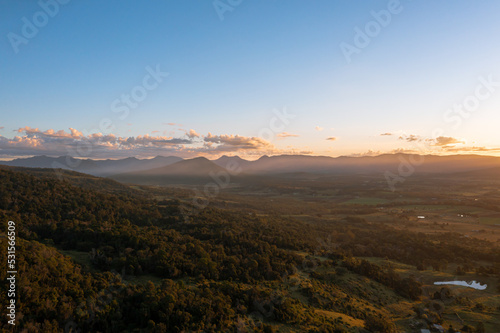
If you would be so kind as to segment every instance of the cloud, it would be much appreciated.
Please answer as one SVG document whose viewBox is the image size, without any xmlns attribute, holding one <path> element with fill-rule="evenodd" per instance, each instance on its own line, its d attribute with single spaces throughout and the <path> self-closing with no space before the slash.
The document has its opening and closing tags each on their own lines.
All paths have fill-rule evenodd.
<svg viewBox="0 0 500 333">
<path fill-rule="evenodd" d="M 337 140 L 337 138 L 335 137 L 329 137 L 327 138 L 326 139 L 326 140 L 333 141 Z"/>
<path fill-rule="evenodd" d="M 436 143 L 433 144 L 436 146 L 445 146 L 457 144 L 464 144 L 465 142 L 452 137 L 447 137 L 441 136 L 434 139 L 432 140 Z"/>
<path fill-rule="evenodd" d="M 395 134 L 387 132 L 385 133 L 380 134 L 380 136 L 391 136 Z"/>
<path fill-rule="evenodd" d="M 86 135 L 75 129 L 69 127 L 69 132 L 62 130 L 56 131 L 52 129 L 44 131 L 26 126 L 15 131 L 20 134 L 10 139 L 0 135 L 0 155 L 24 156 L 29 155 L 38 155 L 42 154 L 55 156 L 68 155 L 79 157 L 99 157 L 136 156 L 165 154 L 165 152 L 175 152 L 183 148 L 184 146 L 193 144 L 192 140 L 162 136 L 151 136 L 147 134 L 143 136 L 129 137 L 119 137 L 113 134 L 94 133 Z"/>
<path fill-rule="evenodd" d="M 208 135 L 204 137 L 204 140 L 207 145 L 211 147 L 217 144 L 217 150 L 224 150 L 228 151 L 237 150 L 251 150 L 266 149 L 273 148 L 273 145 L 269 142 L 261 138 L 257 137 L 248 137 L 237 135 L 213 135 L 209 132 Z"/>
<path fill-rule="evenodd" d="M 106 140 L 106 136 L 101 136 L 101 143 L 104 142 L 117 143 L 121 146 L 125 147 L 146 146 L 159 146 L 170 145 L 189 144 L 193 141 L 185 139 L 168 137 L 160 136 L 150 136 L 148 134 L 141 136 L 124 138 L 120 137 L 113 140 L 114 135 L 110 135 L 111 140 Z"/>
<path fill-rule="evenodd" d="M 157 130 L 155 130 L 151 132 L 152 134 L 161 132 Z"/>
<path fill-rule="evenodd" d="M 392 154 L 413 154 L 418 153 L 416 154 L 421 154 L 424 152 L 420 150 L 410 149 L 398 148 L 391 151 L 389 152 Z"/>
<path fill-rule="evenodd" d="M 190 130 L 188 133 L 186 133 L 189 138 L 191 138 L 191 139 L 200 137 L 200 133 L 199 135 L 195 130 L 191 129 Z"/>
<path fill-rule="evenodd" d="M 415 135 L 411 134 L 413 135 L 403 135 L 398 138 L 399 140 L 403 140 L 408 142 L 421 141 L 422 139 L 421 140 L 420 136 Z"/>
<path fill-rule="evenodd" d="M 73 128 L 69 128 L 70 132 L 68 133 L 63 130 L 60 130 L 56 132 L 52 129 L 49 129 L 45 131 L 41 131 L 37 128 L 33 128 L 26 126 L 15 131 L 19 133 L 24 133 L 28 136 L 32 137 L 34 136 L 54 138 L 79 138 L 83 137 L 83 133 Z"/>
<path fill-rule="evenodd" d="M 166 123 L 164 122 L 161 124 L 171 126 L 178 126 L 183 127 L 183 125 L 181 124 L 170 122 Z"/>
<path fill-rule="evenodd" d="M 478 147 L 474 146 L 470 147 L 464 147 L 446 146 L 441 147 L 446 150 L 448 152 L 456 152 L 454 153 L 461 152 L 500 152 L 500 148 L 496 148 Z"/>
<path fill-rule="evenodd" d="M 347 155 L 351 157 L 355 157 L 372 156 L 370 157 L 386 154 L 422 154 L 422 151 L 418 150 L 410 149 L 399 148 L 387 151 L 373 150 L 368 150 L 367 152 L 361 153 L 357 153 L 349 155 Z"/>
<path fill-rule="evenodd" d="M 322 131 L 325 129 L 323 127 L 317 126 L 315 128 L 316 131 Z"/>
<path fill-rule="evenodd" d="M 358 157 L 373 156 L 377 156 L 382 154 L 382 152 L 380 151 L 367 150 L 369 151 L 362 153 L 355 153 L 347 156 L 354 157 Z"/>
<path fill-rule="evenodd" d="M 5 127 L 4 126 L 0 126 L 0 130 L 3 130 Z"/>
<path fill-rule="evenodd" d="M 75 129 L 71 128 L 67 131 L 50 129 L 44 131 L 37 128 L 25 127 L 16 130 L 17 134 L 12 139 L 0 135 L 0 158 L 7 158 L 13 156 L 27 156 L 38 155 L 61 156 L 69 155 L 74 157 L 91 158 L 117 158 L 134 156 L 139 157 L 145 157 L 174 155 L 182 157 L 190 157 L 204 155 L 214 156 L 227 152 L 233 152 L 243 156 L 259 156 L 263 154 L 274 154 L 283 153 L 287 150 L 277 149 L 273 144 L 259 137 L 248 137 L 237 135 L 215 135 L 210 133 L 204 137 L 192 129 L 188 132 L 184 131 L 185 137 L 141 135 L 137 136 L 123 137 L 112 134 L 94 133 L 86 135 Z"/>
<path fill-rule="evenodd" d="M 287 132 L 283 132 L 276 135 L 276 136 L 280 138 L 294 137 L 298 137 L 300 136 L 296 134 L 292 134 Z"/>
</svg>

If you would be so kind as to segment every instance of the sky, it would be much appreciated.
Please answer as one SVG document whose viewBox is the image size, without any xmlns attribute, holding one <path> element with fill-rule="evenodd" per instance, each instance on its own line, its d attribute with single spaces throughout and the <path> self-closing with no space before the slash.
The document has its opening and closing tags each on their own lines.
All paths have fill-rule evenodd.
<svg viewBox="0 0 500 333">
<path fill-rule="evenodd" d="M 168 156 L 175 155 L 183 157 L 233 155 L 254 159 L 262 155 L 299 154 L 338 156 L 356 156 L 398 152 L 444 154 L 483 154 L 500 155 L 500 46 L 498 42 L 500 2 L 491 0 L 477 2 L 457 0 L 430 1 L 276 0 L 231 0 L 197 1 L 193 0 L 109 1 L 42 0 L 34 1 L 0 0 L 0 159 L 39 155 L 107 158 Z"/>
</svg>

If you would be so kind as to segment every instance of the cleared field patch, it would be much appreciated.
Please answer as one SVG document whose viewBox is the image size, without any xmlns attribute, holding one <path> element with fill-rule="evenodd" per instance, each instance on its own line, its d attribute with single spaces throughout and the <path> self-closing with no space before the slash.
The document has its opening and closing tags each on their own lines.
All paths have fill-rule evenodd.
<svg viewBox="0 0 500 333">
<path fill-rule="evenodd" d="M 89 253 L 87 252 L 72 250 L 64 250 L 58 249 L 58 251 L 62 253 L 64 255 L 69 257 L 76 263 L 87 268 L 92 270 L 91 261 Z"/>
<path fill-rule="evenodd" d="M 315 313 L 334 319 L 341 318 L 343 322 L 349 324 L 350 326 L 357 327 L 363 327 L 364 325 L 364 320 L 358 319 L 352 317 L 338 312 L 325 310 L 317 309 L 316 308 Z"/>
<path fill-rule="evenodd" d="M 480 224 L 489 225 L 496 225 L 500 226 L 500 216 L 485 216 L 479 218 Z"/>
<path fill-rule="evenodd" d="M 452 205 L 421 205 L 416 204 L 412 205 L 397 206 L 398 209 L 407 210 L 418 212 L 432 212 L 444 214 L 453 214 L 460 215 L 458 214 L 482 215 L 487 216 L 494 215 L 494 216 L 498 215 L 498 212 L 482 208 L 472 206 Z"/>
<path fill-rule="evenodd" d="M 452 285 L 446 285 L 446 288 L 450 291 L 454 298 L 466 299 L 468 301 L 462 304 L 453 301 L 453 298 L 445 301 L 443 311 L 443 326 L 447 328 L 450 324 L 457 328 L 461 327 L 465 324 L 474 327 L 481 322 L 485 324 L 486 332 L 497 332 L 496 328 L 500 327 L 500 296 L 498 293 L 498 282 L 495 276 L 483 276 L 473 273 L 457 276 L 455 272 L 457 265 L 452 263 L 443 271 L 425 270 L 419 271 L 413 266 L 382 258 L 374 257 L 365 257 L 360 258 L 383 267 L 390 267 L 397 273 L 404 277 L 413 276 L 423 283 L 424 293 L 420 302 L 423 305 L 430 302 L 433 294 L 445 286 L 439 285 L 434 285 L 434 282 L 459 280 L 470 281 L 474 280 L 489 286 L 484 290 L 478 290 L 468 287 Z M 390 310 L 393 307 L 403 306 L 396 312 L 403 313 L 403 308 L 416 304 L 412 303 L 405 304 L 404 300 L 399 302 L 385 307 Z M 399 323 L 404 327 L 408 324 L 402 319 Z"/>
<path fill-rule="evenodd" d="M 368 205 L 372 205 L 385 204 L 391 201 L 386 199 L 381 198 L 369 197 L 358 197 L 360 198 L 355 198 L 342 203 L 347 204 L 353 204 Z"/>
</svg>

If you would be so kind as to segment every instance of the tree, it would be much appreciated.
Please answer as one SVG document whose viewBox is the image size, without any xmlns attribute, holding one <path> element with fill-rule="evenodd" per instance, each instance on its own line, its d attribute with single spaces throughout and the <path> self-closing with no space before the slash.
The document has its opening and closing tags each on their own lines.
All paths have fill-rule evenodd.
<svg viewBox="0 0 500 333">
<path fill-rule="evenodd" d="M 377 316 L 372 314 L 370 314 L 366 317 L 365 322 L 365 329 L 366 329 L 373 333 L 391 333 L 396 332 L 395 329 L 394 325 L 386 318 L 381 316 Z"/>
</svg>

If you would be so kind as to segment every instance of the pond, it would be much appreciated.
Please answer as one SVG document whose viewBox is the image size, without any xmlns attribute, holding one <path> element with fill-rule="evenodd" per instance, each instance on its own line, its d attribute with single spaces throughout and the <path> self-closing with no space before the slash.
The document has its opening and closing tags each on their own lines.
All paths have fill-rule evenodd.
<svg viewBox="0 0 500 333">
<path fill-rule="evenodd" d="M 434 285 L 444 285 L 448 284 L 453 285 L 458 285 L 473 288 L 479 290 L 484 290 L 487 288 L 487 284 L 482 285 L 478 282 L 474 281 L 469 282 L 463 281 L 444 281 L 442 282 L 434 282 Z"/>
</svg>

